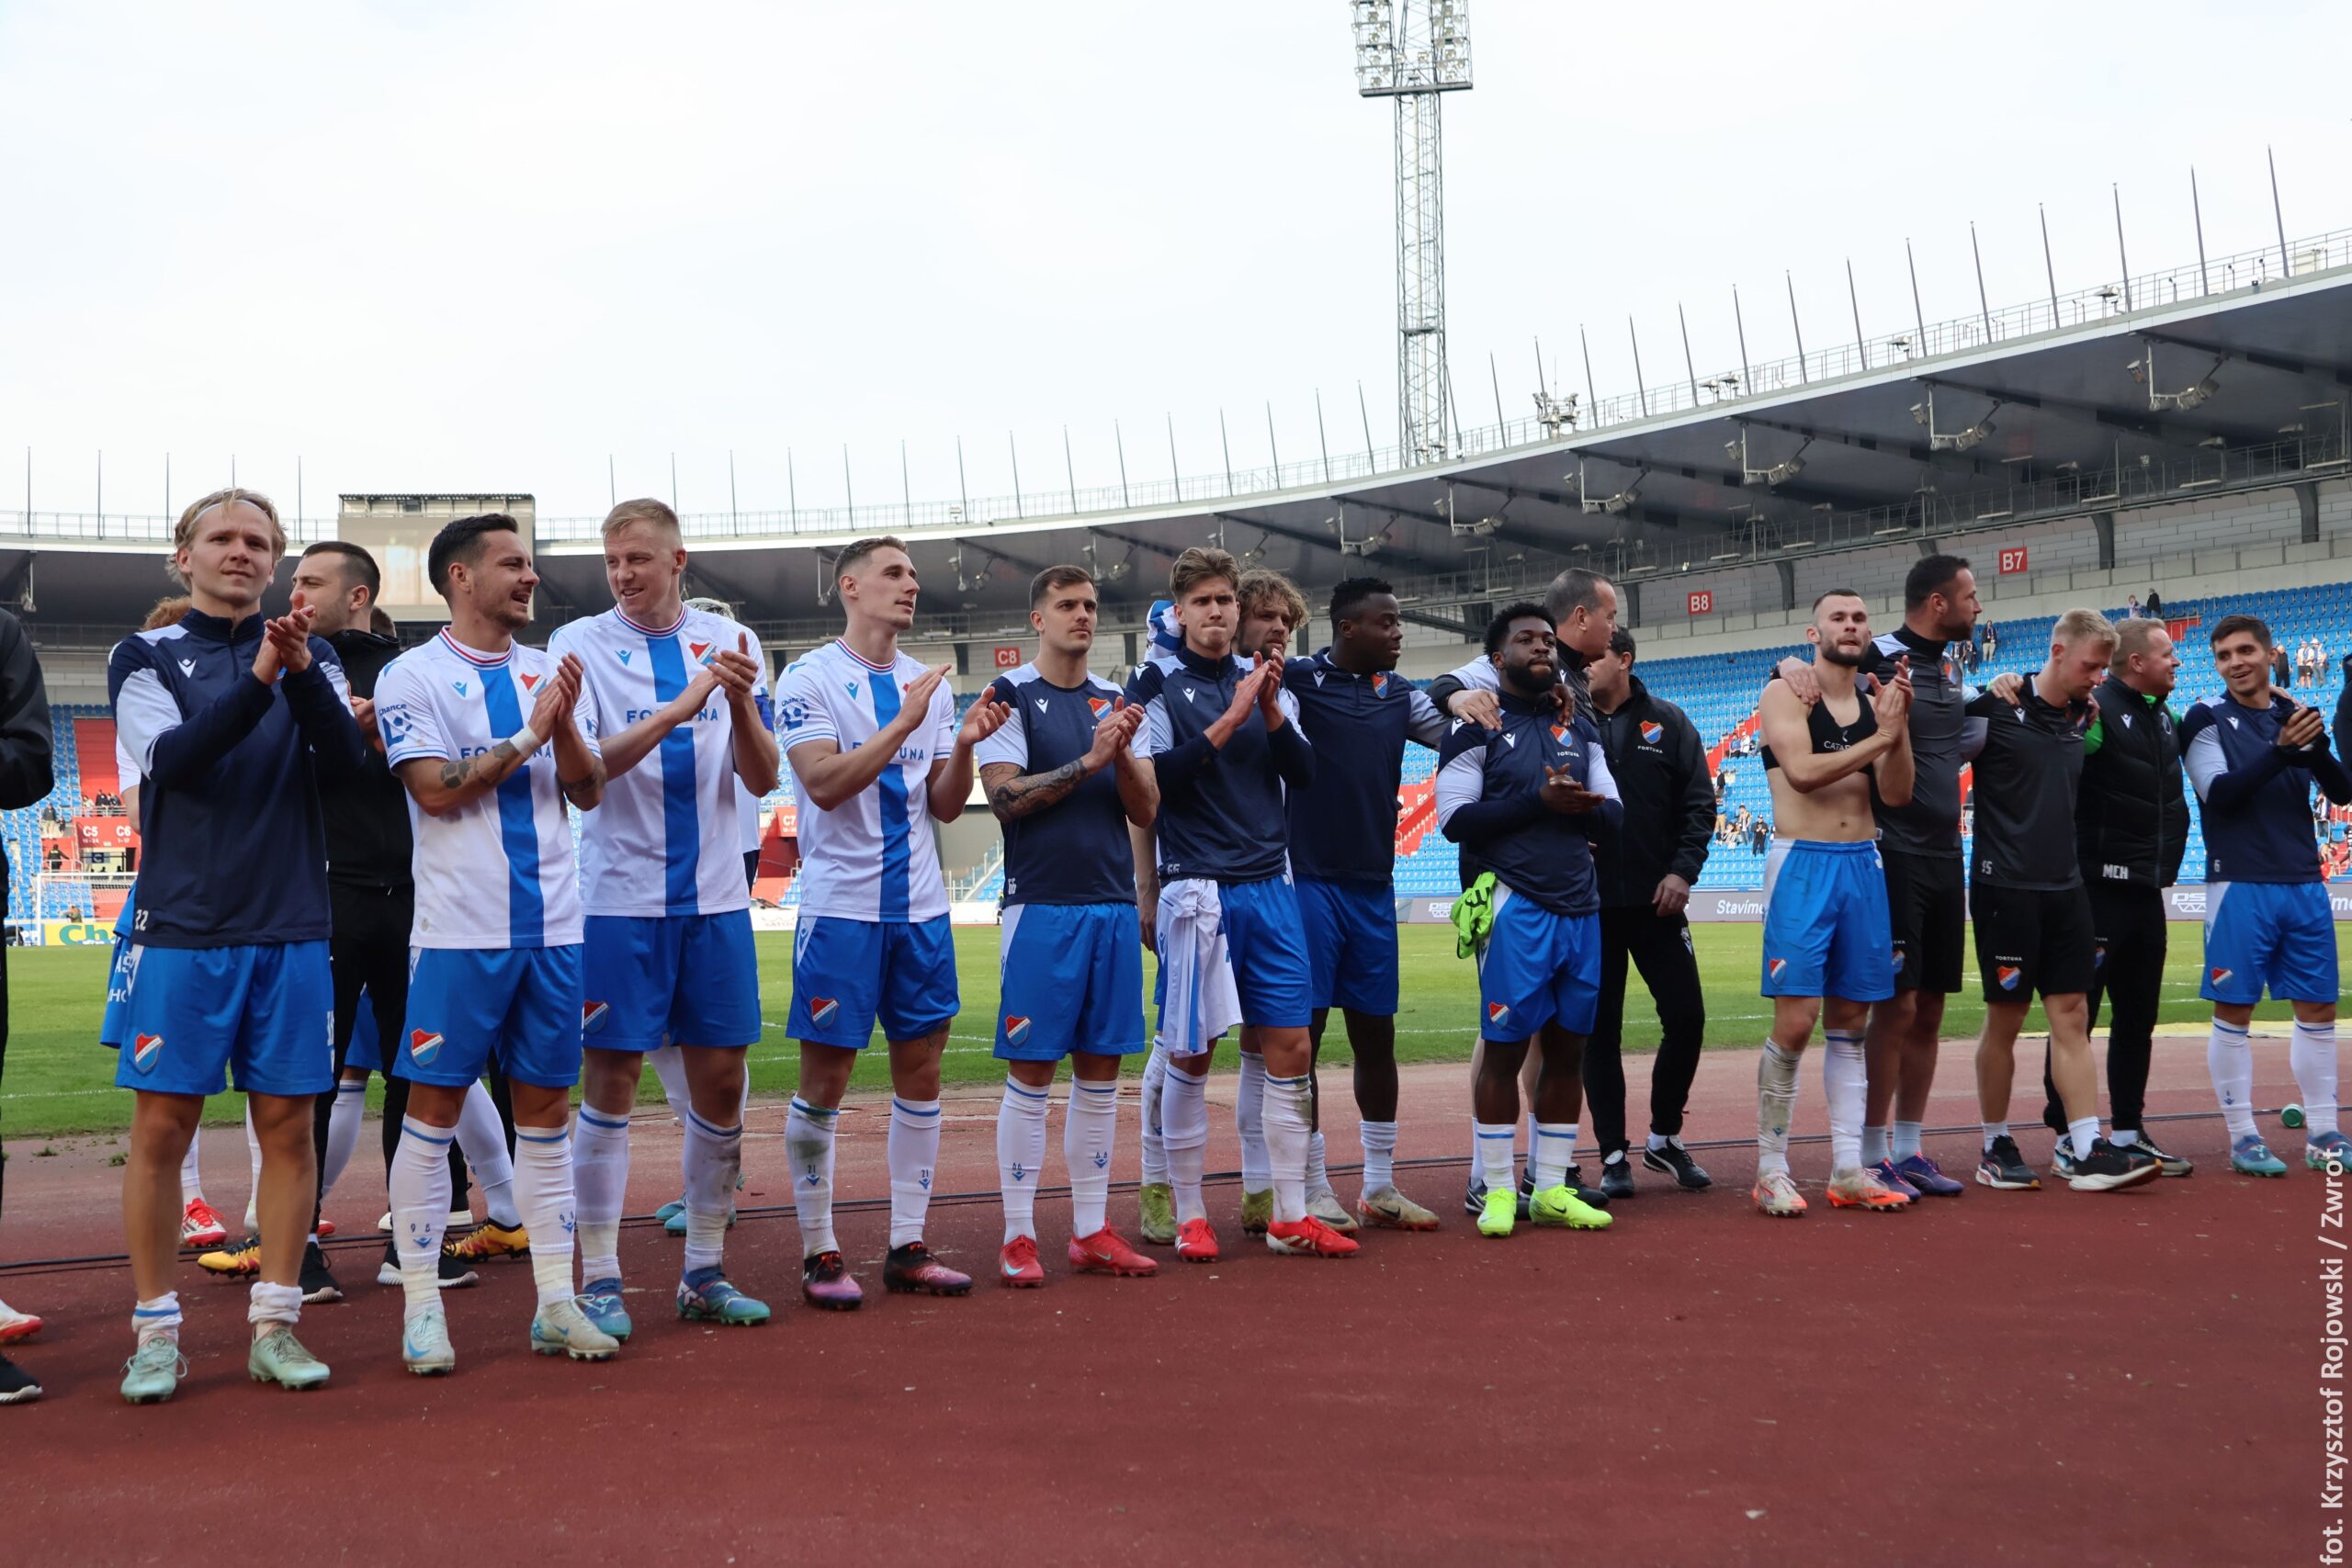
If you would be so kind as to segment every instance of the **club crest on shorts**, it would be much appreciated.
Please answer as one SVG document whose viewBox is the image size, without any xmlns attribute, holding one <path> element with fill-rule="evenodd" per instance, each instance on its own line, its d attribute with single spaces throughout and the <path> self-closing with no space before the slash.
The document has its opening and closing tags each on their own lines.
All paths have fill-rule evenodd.
<svg viewBox="0 0 2352 1568">
<path fill-rule="evenodd" d="M 839 1003 L 835 998 L 810 998 L 809 1002 L 809 1015 L 812 1022 L 820 1027 L 829 1026 L 837 1015 Z"/>
<path fill-rule="evenodd" d="M 1767 963 L 1767 972 L 1770 978 L 1774 981 L 1778 981 L 1786 968 L 1788 960 L 1782 958 L 1768 958 Z"/>
<path fill-rule="evenodd" d="M 2228 967 L 2216 967 L 2210 968 L 2209 976 L 2211 983 L 2216 986 L 2226 985 L 2233 976 L 2233 971 Z"/>
<path fill-rule="evenodd" d="M 159 1058 L 164 1043 L 163 1035 L 140 1033 L 133 1038 L 132 1065 L 141 1074 L 151 1073 Z"/>
<path fill-rule="evenodd" d="M 1002 1021 L 1008 1044 L 1018 1046 L 1025 1043 L 1029 1034 L 1031 1020 L 1024 1016 L 1007 1015 Z"/>
<path fill-rule="evenodd" d="M 1644 721 L 1640 727 L 1640 732 L 1644 741 L 1653 745 L 1657 744 L 1662 739 L 1664 732 L 1662 724 L 1655 721 Z"/>
<path fill-rule="evenodd" d="M 1510 1010 L 1507 1005 L 1497 1003 L 1489 1003 L 1487 1009 L 1487 1021 L 1490 1025 L 1506 1021 Z"/>
<path fill-rule="evenodd" d="M 421 1066 L 429 1066 L 436 1058 L 445 1042 L 441 1033 L 420 1029 L 411 1031 L 410 1052 L 413 1064 Z"/>
<path fill-rule="evenodd" d="M 2014 964 L 1996 964 L 1996 980 L 2006 990 L 2014 990 L 2021 978 L 2021 967 Z"/>
<path fill-rule="evenodd" d="M 582 1010 L 582 1026 L 583 1032 L 596 1032 L 601 1031 L 608 1018 L 609 1007 L 606 1002 L 591 1000 L 583 1003 Z"/>
</svg>

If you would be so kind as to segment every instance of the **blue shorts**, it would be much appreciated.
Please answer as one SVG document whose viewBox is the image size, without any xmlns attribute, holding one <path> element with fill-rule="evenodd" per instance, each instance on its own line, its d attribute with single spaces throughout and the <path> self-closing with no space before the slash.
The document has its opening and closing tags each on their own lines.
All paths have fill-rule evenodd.
<svg viewBox="0 0 2352 1568">
<path fill-rule="evenodd" d="M 1398 944 L 1393 888 L 1386 883 L 1324 881 L 1300 878 L 1295 886 L 1310 965 L 1309 996 L 1314 1009 L 1338 1008 L 1365 1014 L 1394 1017 L 1399 1006 Z"/>
<path fill-rule="evenodd" d="M 1015 904 L 1003 908 L 1001 942 L 1001 1008 L 993 1054 L 1000 1059 L 1054 1062 L 1077 1050 L 1109 1055 L 1140 1052 L 1145 1046 L 1139 917 L 1134 904 Z"/>
<path fill-rule="evenodd" d="M 346 1070 L 380 1073 L 386 1070 L 373 1006 L 364 989 L 357 1002 L 353 1032 L 345 1051 L 345 1065 Z"/>
<path fill-rule="evenodd" d="M 495 1058 L 509 1079 L 539 1087 L 570 1088 L 579 1084 L 582 1066 L 582 945 L 486 951 L 413 949 L 403 1040 L 395 1048 L 391 1073 L 415 1082 L 447 1087 L 470 1086 Z"/>
<path fill-rule="evenodd" d="M 1775 840 L 1767 856 L 1761 996 L 1839 998 L 1868 1003 L 1891 998 L 1903 956 L 1894 944 L 1884 868 L 1875 841 L 1837 842 Z"/>
<path fill-rule="evenodd" d="M 1578 1035 L 1590 1034 L 1595 1021 L 1601 974 L 1601 939 L 1598 914 L 1565 916 L 1544 908 L 1532 899 L 1498 885 L 1495 895 L 1492 923 L 1478 953 L 1481 1036 L 1502 1043 L 1526 1040 L 1550 1022 Z"/>
<path fill-rule="evenodd" d="M 1252 881 L 1217 884 L 1228 954 L 1244 1023 L 1250 1027 L 1303 1028 L 1311 1024 L 1310 976 L 1305 931 L 1296 894 L 1287 877 L 1276 876 Z M 1165 1021 L 1164 987 L 1156 988 Z"/>
<path fill-rule="evenodd" d="M 99 1045 L 109 1050 L 118 1050 L 125 1041 L 124 1022 L 128 1010 L 130 985 L 133 968 L 130 959 L 131 945 L 119 933 L 113 940 L 106 998 L 98 1035 Z"/>
<path fill-rule="evenodd" d="M 209 1096 L 228 1087 L 223 1069 L 233 1066 L 235 1087 L 243 1092 L 282 1096 L 326 1094 L 334 1091 L 332 979 L 327 942 L 322 941 L 187 950 L 131 944 L 124 956 L 129 980 L 122 1015 L 117 1086 L 154 1092 Z"/>
<path fill-rule="evenodd" d="M 587 916 L 583 953 L 588 994 L 583 1008 L 584 1045 L 618 1052 L 650 1052 L 669 1043 L 737 1049 L 759 1043 L 763 1032 L 755 949 L 748 909 L 722 914 L 642 918 Z"/>
<path fill-rule="evenodd" d="M 952 927 L 945 915 L 921 921 L 868 921 L 835 917 L 803 915 L 794 936 L 794 992 L 786 1030 L 797 1040 L 855 1050 L 867 1047 L 878 1021 L 887 1041 L 917 1040 L 944 1026 L 957 1014 L 959 1000 Z"/>
<path fill-rule="evenodd" d="M 2324 883 L 2267 884 L 2237 882 L 2208 886 L 2204 933 L 2205 976 L 2199 995 L 2208 1001 L 2244 1005 L 2261 1001 L 2266 985 L 2276 1000 L 2334 1004 L 2338 1001 L 2338 964 L 2334 912 Z"/>
</svg>

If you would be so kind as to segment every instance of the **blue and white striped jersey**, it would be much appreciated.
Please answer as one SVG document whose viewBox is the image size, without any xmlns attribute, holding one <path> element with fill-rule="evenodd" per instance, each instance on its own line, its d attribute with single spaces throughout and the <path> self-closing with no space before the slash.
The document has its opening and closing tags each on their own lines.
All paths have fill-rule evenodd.
<svg viewBox="0 0 2352 1568">
<path fill-rule="evenodd" d="M 526 762 L 494 789 L 448 815 L 429 816 L 410 797 L 416 895 L 411 945 L 423 948 L 504 950 L 571 945 L 583 941 L 582 914 L 573 842 L 549 739 Z M 516 645 L 495 656 L 461 646 L 444 629 L 431 641 L 401 654 L 379 674 L 375 702 L 379 728 L 392 768 L 418 759 L 458 760 L 487 751 L 526 724 L 539 682 L 552 676 L 557 660 L 545 650 Z M 593 701 L 584 684 L 574 712 L 586 744 L 596 750 L 599 733 Z"/>
<path fill-rule="evenodd" d="M 720 914 L 749 908 L 742 867 L 743 834 L 734 760 L 733 710 L 721 691 L 715 692 L 693 718 L 671 730 L 629 772 L 609 782 L 599 808 L 583 816 L 581 852 L 585 910 L 599 916 L 646 918 Z M 719 650 L 736 650 L 743 639 L 763 671 L 753 689 L 763 723 L 774 727 L 763 656 L 756 637 L 732 620 L 688 607 L 665 629 L 639 626 L 616 608 L 559 627 L 546 649 L 551 661 L 571 654 L 582 661 L 583 689 L 602 736 L 616 735 L 676 697 Z"/>
<path fill-rule="evenodd" d="M 933 764 L 951 752 L 958 729 L 953 696 L 944 682 L 933 691 L 929 713 L 873 784 L 833 810 L 824 810 L 799 789 L 798 843 L 803 857 L 801 914 L 870 921 L 920 921 L 944 916 L 949 908 L 928 806 L 928 780 Z M 794 747 L 830 739 L 845 753 L 870 739 L 899 714 L 901 694 L 926 668 L 901 652 L 888 668 L 871 664 L 837 638 L 790 664 L 777 680 L 775 697 L 779 739 L 788 762 Z"/>
</svg>

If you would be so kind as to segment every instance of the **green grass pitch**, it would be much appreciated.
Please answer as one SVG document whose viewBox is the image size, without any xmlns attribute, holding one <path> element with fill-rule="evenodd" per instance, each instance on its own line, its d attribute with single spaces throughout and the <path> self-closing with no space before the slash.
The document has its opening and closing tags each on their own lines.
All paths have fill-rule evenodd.
<svg viewBox="0 0 2352 1568">
<path fill-rule="evenodd" d="M 0 1091 L 0 1133 L 11 1138 L 119 1132 L 128 1125 L 132 1096 L 112 1086 L 115 1058 L 95 1045 L 108 956 L 101 948 L 17 949 L 8 954 L 12 1030 Z M 1449 927 L 1413 926 L 1401 929 L 1402 1007 L 1397 1023 L 1399 1056 L 1408 1061 L 1465 1060 L 1474 1041 L 1476 995 L 1473 966 L 1455 958 Z M 1751 923 L 1693 926 L 1706 998 L 1708 1045 L 1753 1046 L 1761 1039 L 1770 1010 L 1758 994 L 1761 927 Z M 1001 1074 L 991 1056 L 998 986 L 997 937 L 994 928 L 963 928 L 956 931 L 964 1010 L 950 1032 L 944 1074 L 950 1082 L 991 1082 Z M 765 931 L 758 937 L 766 1032 L 750 1057 L 755 1094 L 787 1095 L 795 1084 L 797 1053 L 784 1028 L 789 992 L 790 934 Z M 2207 1016 L 2196 995 L 2201 941 L 2194 926 L 2176 924 L 2162 1016 L 2165 1021 L 2192 1021 Z M 1659 1031 L 1637 976 L 1627 999 L 1627 1043 L 1637 1051 L 1654 1047 Z M 1945 1020 L 1947 1036 L 1971 1035 L 1982 1019 L 1971 953 L 1967 988 L 1952 999 Z M 855 1082 L 865 1089 L 884 1086 L 885 1065 L 876 1052 L 861 1066 Z M 228 1093 L 213 1100 L 210 1114 L 226 1122 L 242 1118 L 242 1101 Z M 1325 1060 L 1342 1065 L 1349 1059 L 1342 1031 L 1336 1027 Z M 2266 1003 L 2258 1017 L 2290 1017 L 2285 1007 Z M 658 1087 L 648 1074 L 644 1096 L 658 1100 Z M 2338 927 L 2339 952 L 2347 945 L 2347 927 Z M 2041 1028 L 2038 1007 L 2027 1028 Z"/>
</svg>

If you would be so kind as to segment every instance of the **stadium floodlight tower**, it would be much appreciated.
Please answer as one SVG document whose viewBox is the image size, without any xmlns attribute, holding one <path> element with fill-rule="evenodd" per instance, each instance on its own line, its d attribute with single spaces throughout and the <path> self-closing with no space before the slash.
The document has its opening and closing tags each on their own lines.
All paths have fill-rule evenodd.
<svg viewBox="0 0 2352 1568">
<path fill-rule="evenodd" d="M 1394 99 L 1396 152 L 1399 434 L 1408 464 L 1440 462 L 1451 455 L 1451 400 L 1444 332 L 1441 95 L 1472 86 L 1466 0 L 1351 0 L 1356 73 L 1360 96 Z"/>
</svg>

